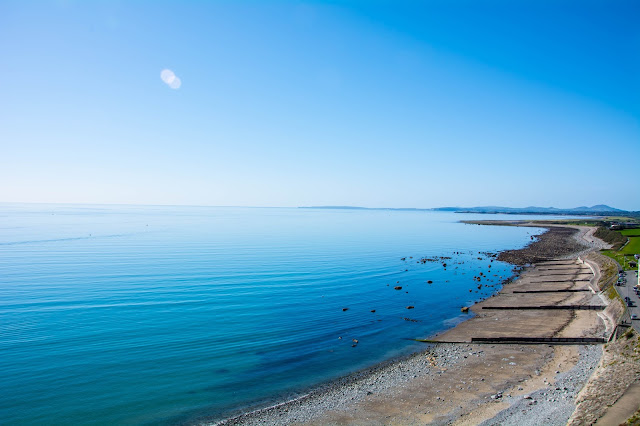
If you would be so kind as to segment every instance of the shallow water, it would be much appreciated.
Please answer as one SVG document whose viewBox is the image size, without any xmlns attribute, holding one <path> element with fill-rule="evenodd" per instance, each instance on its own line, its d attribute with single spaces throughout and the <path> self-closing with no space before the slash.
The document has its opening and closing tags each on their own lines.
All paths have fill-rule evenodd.
<svg viewBox="0 0 640 426">
<path fill-rule="evenodd" d="M 474 226 L 457 223 L 461 219 L 488 218 L 484 215 L 413 211 L 243 208 L 21 205 L 0 205 L 0 369 L 4 379 L 0 392 L 0 418 L 4 424 L 127 424 L 184 422 L 204 416 L 220 417 L 238 408 L 294 394 L 316 384 L 421 347 L 410 339 L 429 336 L 465 319 L 459 308 L 495 292 L 501 277 L 510 277 L 512 266 L 491 260 L 484 253 L 523 246 L 540 230 L 529 228 Z M 488 276 L 481 290 L 472 278 L 481 271 Z M 424 257 L 446 256 L 452 259 L 416 263 Z"/>
</svg>

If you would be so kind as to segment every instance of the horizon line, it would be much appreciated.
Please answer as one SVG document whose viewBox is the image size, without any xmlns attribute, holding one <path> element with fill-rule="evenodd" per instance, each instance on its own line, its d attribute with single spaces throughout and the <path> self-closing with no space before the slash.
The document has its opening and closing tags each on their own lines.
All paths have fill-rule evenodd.
<svg viewBox="0 0 640 426">
<path fill-rule="evenodd" d="M 248 205 L 224 205 L 202 204 L 150 204 L 142 203 L 138 204 L 132 203 L 98 203 L 76 202 L 50 202 L 0 201 L 0 205 L 20 204 L 35 205 L 55 205 L 78 206 L 121 206 L 144 207 L 186 207 L 205 208 L 209 207 L 222 208 L 265 208 L 282 209 L 286 208 L 307 209 L 335 209 L 389 210 L 406 210 L 429 211 L 440 209 L 466 209 L 489 208 L 514 209 L 525 210 L 529 208 L 534 208 L 555 209 L 561 211 L 575 210 L 580 207 L 558 208 L 560 207 L 543 207 L 531 205 L 524 207 L 519 207 L 488 205 L 472 206 L 465 207 L 459 206 L 419 207 L 374 207 L 339 205 L 320 205 L 298 206 L 270 206 Z M 617 210 L 621 213 L 633 213 L 637 211 L 620 209 L 605 205 L 607 207 L 612 208 L 611 213 Z M 596 206 L 605 204 L 593 204 Z M 579 206 L 589 208 L 588 206 Z"/>
</svg>

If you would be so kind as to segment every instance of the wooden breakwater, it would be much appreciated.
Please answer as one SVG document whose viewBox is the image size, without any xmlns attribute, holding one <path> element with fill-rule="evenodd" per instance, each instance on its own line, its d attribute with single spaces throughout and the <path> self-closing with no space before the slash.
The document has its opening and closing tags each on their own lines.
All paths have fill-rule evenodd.
<svg viewBox="0 0 640 426">
<path fill-rule="evenodd" d="M 599 337 L 574 337 L 576 338 L 568 337 L 519 337 L 475 337 L 471 338 L 471 343 L 507 343 L 538 344 L 542 343 L 569 344 L 601 344 L 606 343 L 607 339 Z"/>
<path fill-rule="evenodd" d="M 603 310 L 607 307 L 603 305 L 541 305 L 539 306 L 483 306 L 482 309 L 487 310 Z"/>
</svg>

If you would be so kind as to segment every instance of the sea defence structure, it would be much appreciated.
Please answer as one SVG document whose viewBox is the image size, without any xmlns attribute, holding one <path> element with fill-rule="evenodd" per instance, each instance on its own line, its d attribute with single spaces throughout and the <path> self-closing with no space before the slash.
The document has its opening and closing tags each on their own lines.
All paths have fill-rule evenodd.
<svg viewBox="0 0 640 426">
<path fill-rule="evenodd" d="M 604 336 L 605 328 L 597 314 L 606 308 L 604 300 L 596 295 L 597 287 L 596 276 L 591 268 L 576 258 L 563 260 L 544 261 L 527 267 L 519 279 L 506 285 L 498 295 L 471 307 L 476 316 L 440 337 L 432 340 L 440 342 L 466 342 L 480 343 L 485 342 L 510 344 L 516 343 L 567 344 L 604 343 L 608 336 Z M 569 322 L 578 319 L 602 326 L 591 327 L 590 332 L 568 330 Z"/>
</svg>

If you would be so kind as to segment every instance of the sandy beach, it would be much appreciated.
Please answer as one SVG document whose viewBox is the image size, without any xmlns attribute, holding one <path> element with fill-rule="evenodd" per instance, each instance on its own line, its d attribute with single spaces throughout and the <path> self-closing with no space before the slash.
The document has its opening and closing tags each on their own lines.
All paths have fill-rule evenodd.
<svg viewBox="0 0 640 426">
<path fill-rule="evenodd" d="M 494 296 L 470 307 L 470 319 L 426 343 L 424 351 L 365 370 L 313 390 L 297 399 L 216 423 L 226 425 L 283 424 L 302 424 L 319 425 L 336 424 L 379 425 L 388 424 L 411 425 L 415 424 L 504 425 L 542 424 L 565 425 L 576 408 L 576 398 L 598 366 L 602 355 L 602 341 L 610 335 L 615 324 L 606 308 L 607 299 L 598 293 L 599 270 L 598 261 L 585 259 L 585 255 L 605 244 L 593 237 L 591 228 L 551 227 L 524 249 L 500 253 L 499 259 L 524 267 L 518 279 L 508 283 Z"/>
</svg>

